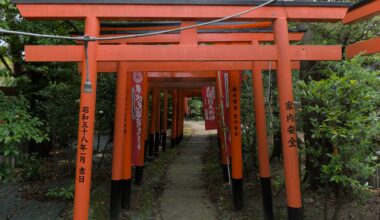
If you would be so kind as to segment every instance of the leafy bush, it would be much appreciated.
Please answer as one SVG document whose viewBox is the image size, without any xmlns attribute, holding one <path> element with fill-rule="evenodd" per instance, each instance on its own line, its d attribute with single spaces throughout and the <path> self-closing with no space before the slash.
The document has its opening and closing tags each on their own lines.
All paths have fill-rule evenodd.
<svg viewBox="0 0 380 220">
<path fill-rule="evenodd" d="M 24 159 L 22 161 L 20 165 L 21 171 L 20 176 L 21 174 L 22 179 L 26 181 L 37 180 L 44 179 L 45 175 L 43 167 L 44 161 L 36 156 L 38 155 L 36 154 L 32 154 L 30 155 L 26 155 Z"/>
<path fill-rule="evenodd" d="M 314 158 L 312 161 L 315 167 L 320 167 L 320 182 L 326 184 L 335 188 L 340 188 L 347 192 L 360 191 L 366 187 L 363 180 L 373 173 L 378 164 L 376 163 L 377 159 L 375 151 L 379 148 L 379 140 L 378 140 L 380 128 L 379 118 L 380 96 L 379 92 L 380 84 L 380 72 L 363 68 L 364 59 L 360 57 L 333 65 L 326 69 L 327 78 L 319 81 L 312 81 L 307 84 L 302 80 L 299 84 L 300 90 L 298 95 L 309 104 L 303 106 L 300 113 L 310 118 L 312 130 L 312 140 L 305 143 L 306 149 Z"/>
<path fill-rule="evenodd" d="M 190 112 L 189 114 L 189 118 L 192 120 L 198 121 L 199 120 L 203 120 L 203 115 L 202 110 L 203 112 L 203 107 L 202 102 L 199 97 L 194 97 L 190 99 L 188 99 L 188 104 Z"/>
<path fill-rule="evenodd" d="M 41 142 L 47 138 L 46 134 L 43 133 L 42 129 L 43 123 L 36 117 L 31 116 L 28 112 L 29 104 L 23 96 L 13 97 L 9 97 L 5 96 L 1 91 L 0 94 L 0 154 L 4 159 L 9 159 L 6 165 L 4 161 L 2 165 L 3 166 L 1 174 L 0 181 L 4 181 L 11 172 L 8 172 L 8 167 L 13 168 L 14 164 L 11 160 L 19 156 L 20 152 L 20 147 L 23 142 L 33 139 L 37 142 Z"/>
<path fill-rule="evenodd" d="M 6 147 L 1 150 L 5 157 L 5 149 L 8 147 L 12 147 L 19 144 L 23 141 L 32 139 L 37 142 L 41 142 L 46 139 L 46 135 L 40 130 L 43 124 L 37 117 L 33 117 L 28 113 L 29 105 L 25 98 L 23 96 L 13 97 L 6 97 L 1 91 L 0 94 L 0 142 Z M 8 152 L 7 154 L 12 154 L 12 152 Z"/>
<path fill-rule="evenodd" d="M 72 200 L 74 197 L 74 192 L 75 186 L 76 185 L 72 184 L 67 188 L 62 187 L 58 187 L 51 189 L 49 189 L 47 193 L 44 195 L 50 198 L 57 199 Z"/>
</svg>

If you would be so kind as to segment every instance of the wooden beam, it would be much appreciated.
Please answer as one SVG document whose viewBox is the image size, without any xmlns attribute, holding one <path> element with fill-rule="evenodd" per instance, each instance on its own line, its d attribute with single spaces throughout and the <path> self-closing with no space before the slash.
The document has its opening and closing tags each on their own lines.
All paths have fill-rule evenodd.
<svg viewBox="0 0 380 220">
<path fill-rule="evenodd" d="M 264 28 L 269 28 L 272 24 L 273 23 L 267 21 L 265 22 L 243 23 L 244 24 L 238 23 L 229 23 L 223 24 L 217 23 L 212 25 L 202 26 L 201 26 L 196 29 L 201 30 L 215 30 L 236 29 L 243 29 Z M 168 25 L 146 26 L 123 27 L 107 26 L 103 27 L 101 24 L 101 31 L 135 31 L 137 30 L 142 31 L 163 30 L 172 29 L 180 26 L 179 22 L 178 25 L 172 25 L 168 26 Z"/>
<path fill-rule="evenodd" d="M 172 89 L 176 88 L 181 89 L 185 89 L 183 88 L 189 89 L 193 89 L 200 88 L 206 86 L 214 86 L 215 84 L 215 82 L 198 82 L 196 83 L 192 82 L 150 82 L 149 85 L 149 87 L 163 88 Z"/>
<path fill-rule="evenodd" d="M 125 5 L 121 4 L 117 5 L 97 4 L 18 4 L 17 6 L 22 16 L 29 19 L 82 19 L 86 17 L 97 17 L 103 20 L 114 20 L 118 19 L 125 20 L 193 20 L 199 20 L 216 19 L 238 13 L 249 9 L 253 6 L 239 6 L 221 5 L 217 6 L 207 5 Z M 231 20 L 272 20 L 278 17 L 284 17 L 289 19 L 289 21 L 338 21 L 344 18 L 349 6 L 314 7 L 308 6 L 267 6 L 257 9 L 252 13 L 248 13 Z"/>
<path fill-rule="evenodd" d="M 349 10 L 343 21 L 344 24 L 348 24 L 353 23 L 372 18 L 373 17 L 380 14 L 380 1 L 378 0 L 375 0 L 371 1 L 367 1 L 367 3 L 360 5 Z"/>
<path fill-rule="evenodd" d="M 346 49 L 346 56 L 349 58 L 351 58 L 359 54 L 366 55 L 377 53 L 379 53 L 380 51 L 380 37 L 376 37 L 368 40 L 358 42 L 347 46 Z"/>
<path fill-rule="evenodd" d="M 202 72 L 149 72 L 148 75 L 149 78 L 201 78 L 199 77 L 208 78 L 215 78 L 216 76 L 216 72 L 214 71 L 204 71 Z"/>
<path fill-rule="evenodd" d="M 200 43 L 230 42 L 250 42 L 254 39 L 260 42 L 273 42 L 274 40 L 273 33 L 269 32 L 262 33 L 197 33 L 197 41 Z M 132 38 L 118 40 L 100 41 L 101 44 L 114 44 L 118 43 L 137 44 L 162 43 L 172 44 L 179 43 L 180 35 L 178 34 L 160 34 L 162 35 L 148 36 L 144 37 Z M 302 32 L 289 32 L 289 40 L 292 42 L 300 41 L 303 37 L 304 33 Z M 116 35 L 102 35 L 102 37 L 120 36 L 120 34 Z"/>
<path fill-rule="evenodd" d="M 216 61 L 210 62 L 128 62 L 128 66 L 127 68 L 129 72 L 139 71 L 148 72 L 154 71 L 159 72 L 161 71 L 166 72 L 191 71 L 201 71 L 224 70 L 226 71 L 231 70 L 250 70 L 252 67 L 252 62 L 248 61 L 228 62 Z M 98 62 L 98 72 L 110 72 L 108 73 L 116 72 L 117 68 L 117 62 Z M 277 70 L 277 65 L 275 61 L 270 62 L 268 61 L 261 61 L 263 62 L 258 62 L 263 70 Z M 293 70 L 300 70 L 300 61 L 292 61 L 291 65 Z M 78 70 L 81 71 L 81 67 L 82 63 L 80 61 L 78 64 Z M 176 75 L 172 77 L 178 77 Z"/>
<path fill-rule="evenodd" d="M 234 45 L 212 46 L 189 46 L 167 45 L 163 46 L 155 45 L 98 45 L 97 60 L 102 61 L 168 61 L 170 62 L 177 61 L 258 61 L 277 60 L 277 49 L 276 45 Z M 29 62 L 79 62 L 83 61 L 84 52 L 82 46 L 67 45 L 55 46 L 27 45 L 25 48 L 25 59 Z M 290 48 L 291 60 L 341 60 L 341 46 L 314 46 L 292 45 Z"/>
</svg>

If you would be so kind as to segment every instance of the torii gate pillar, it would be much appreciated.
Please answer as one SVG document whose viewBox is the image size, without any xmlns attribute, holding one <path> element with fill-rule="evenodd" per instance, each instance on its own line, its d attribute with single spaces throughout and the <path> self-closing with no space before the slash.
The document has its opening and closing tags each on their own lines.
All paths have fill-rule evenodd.
<svg viewBox="0 0 380 220">
<path fill-rule="evenodd" d="M 171 147 L 174 148 L 176 144 L 176 137 L 177 117 L 178 112 L 177 110 L 178 92 L 175 88 L 175 90 L 172 90 L 172 116 L 171 133 Z"/>
<path fill-rule="evenodd" d="M 265 106 L 264 97 L 264 91 L 262 77 L 262 68 L 259 62 L 253 62 L 252 81 L 253 94 L 254 98 L 255 120 L 257 141 L 257 145 L 259 165 L 259 171 L 260 179 L 262 194 L 262 198 L 264 211 L 264 215 L 266 220 L 272 220 L 273 218 L 272 192 L 271 187 L 270 170 L 270 166 L 268 152 L 267 134 L 266 121 Z"/>
<path fill-rule="evenodd" d="M 135 184 L 140 185 L 142 184 L 143 176 L 143 172 L 145 164 L 145 157 L 147 149 L 147 145 L 148 141 L 147 142 L 147 137 L 148 129 L 147 131 L 148 123 L 148 102 L 149 104 L 148 97 L 148 76 L 147 72 L 143 72 L 142 75 L 143 75 L 142 88 L 142 97 L 143 101 L 142 106 L 142 124 L 141 145 L 141 149 L 139 152 L 137 159 L 137 163 L 135 166 Z"/>
<path fill-rule="evenodd" d="M 228 79 L 229 86 L 228 90 L 229 96 L 229 118 L 230 122 L 229 127 L 230 127 L 231 145 L 231 156 L 232 176 L 231 180 L 232 186 L 232 192 L 233 202 L 236 209 L 241 210 L 243 207 L 243 172 L 242 168 L 243 164 L 242 155 L 241 125 L 240 97 L 241 91 L 240 84 L 240 71 L 230 71 Z"/>
<path fill-rule="evenodd" d="M 166 151 L 166 144 L 167 128 L 167 124 L 168 106 L 168 91 L 166 90 L 165 89 L 163 93 L 164 95 L 163 107 L 162 120 L 162 129 L 161 133 L 162 145 L 162 150 L 163 152 Z"/>
<path fill-rule="evenodd" d="M 275 43 L 277 46 L 278 53 L 277 70 L 277 78 L 279 98 L 279 102 L 281 125 L 282 146 L 284 159 L 284 167 L 286 188 L 286 192 L 288 208 L 288 220 L 296 220 L 303 219 L 299 171 L 299 163 L 297 141 L 297 134 L 295 124 L 295 116 L 294 101 L 292 87 L 292 81 L 290 51 L 288 35 L 288 30 L 287 19 L 283 17 L 278 17 L 274 23 Z"/>
<path fill-rule="evenodd" d="M 127 83 L 125 88 L 127 92 L 126 91 L 125 112 L 125 131 L 124 140 L 123 161 L 122 176 L 121 209 L 130 209 L 131 191 L 132 166 L 132 95 L 131 91 L 132 75 L 131 73 L 127 73 Z"/>
<path fill-rule="evenodd" d="M 161 115 L 160 113 L 161 107 L 160 100 L 161 102 L 161 92 L 159 88 L 154 88 L 154 93 L 155 91 L 156 96 L 153 101 L 156 103 L 156 109 L 153 110 L 152 114 L 155 114 L 155 118 L 154 116 L 155 122 L 154 145 L 154 154 L 156 158 L 159 154 L 159 148 L 161 140 L 160 132 L 161 130 L 161 122 L 160 124 L 161 118 L 160 119 Z"/>
<path fill-rule="evenodd" d="M 82 78 L 81 87 L 79 120 L 78 139 L 77 149 L 76 170 L 74 206 L 74 219 L 77 220 L 88 219 L 88 213 L 90 202 L 91 174 L 92 169 L 93 137 L 94 133 L 95 113 L 96 94 L 97 76 L 97 42 L 88 42 L 88 46 L 87 50 L 88 54 L 88 69 L 86 66 L 85 56 L 83 60 Z M 94 17 L 86 17 L 85 22 L 85 34 L 89 36 L 99 36 L 99 28 L 100 24 L 98 18 Z M 89 78 L 92 87 L 90 92 L 85 92 L 84 89 L 86 78 L 87 68 L 88 70 Z"/>
<path fill-rule="evenodd" d="M 126 92 L 127 78 L 126 63 L 118 62 L 118 69 L 116 86 L 115 109 L 114 134 L 114 138 L 112 162 L 112 179 L 111 186 L 110 209 L 110 219 L 119 219 L 120 214 L 121 200 L 121 193 L 122 171 L 123 156 L 124 140 L 124 129 L 125 123 L 125 110 Z"/>
</svg>

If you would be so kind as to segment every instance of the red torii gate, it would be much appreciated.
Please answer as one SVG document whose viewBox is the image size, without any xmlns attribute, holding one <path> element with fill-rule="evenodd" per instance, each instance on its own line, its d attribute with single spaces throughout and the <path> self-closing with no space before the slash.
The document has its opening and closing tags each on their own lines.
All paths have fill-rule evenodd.
<svg viewBox="0 0 380 220">
<path fill-rule="evenodd" d="M 278 81 L 279 91 L 281 125 L 283 144 L 289 219 L 302 219 L 301 210 L 302 206 L 298 171 L 298 151 L 296 141 L 291 72 L 291 60 L 336 60 L 341 58 L 340 46 L 299 46 L 289 45 L 287 21 L 337 21 L 343 18 L 347 10 L 347 4 L 291 2 L 283 2 L 260 8 L 254 12 L 240 16 L 236 20 L 265 20 L 274 21 L 275 45 L 251 45 L 199 46 L 167 45 L 163 46 L 141 45 L 98 45 L 98 42 L 88 42 L 88 60 L 89 74 L 93 92 L 88 94 L 83 91 L 86 80 L 85 71 L 87 66 L 83 65 L 81 103 L 81 112 L 80 125 L 86 124 L 87 132 L 79 131 L 78 143 L 83 139 L 88 140 L 83 151 L 78 150 L 82 146 L 78 145 L 77 164 L 84 164 L 77 168 L 77 174 L 75 195 L 74 214 L 74 219 L 87 219 L 88 215 L 92 151 L 92 143 L 94 124 L 94 120 L 97 62 L 103 62 L 114 61 L 124 63 L 135 61 L 151 62 L 188 61 L 277 61 L 277 76 L 282 79 Z M 135 19 L 160 20 L 190 20 L 213 19 L 227 16 L 248 9 L 263 2 L 225 1 L 186 2 L 181 0 L 163 2 L 126 0 L 121 2 L 116 0 L 110 1 L 95 0 L 91 1 L 79 1 L 63 0 L 57 1 L 53 4 L 43 0 L 21 0 L 16 2 L 23 17 L 34 19 L 85 19 L 85 34 L 96 38 L 99 34 L 99 20 L 114 20 L 118 19 L 127 20 Z M 84 62 L 83 46 L 27 46 L 25 51 L 27 61 L 43 61 Z M 237 152 L 238 145 L 232 153 L 232 164 L 237 170 L 233 168 L 232 173 L 235 194 L 242 190 L 242 177 L 241 170 L 237 169 L 241 160 L 241 152 Z M 237 72 L 230 74 L 231 93 L 239 94 L 238 77 Z M 238 128 L 236 137 L 232 136 L 233 142 L 239 143 L 238 139 L 240 130 Z M 131 167 L 128 153 L 125 162 L 126 167 Z M 239 115 L 240 108 L 233 115 Z M 130 171 L 126 170 L 126 176 L 130 175 Z M 287 132 L 291 127 L 293 132 Z"/>
<path fill-rule="evenodd" d="M 273 218 L 271 193 L 270 172 L 267 149 L 266 132 L 265 120 L 263 121 L 265 117 L 264 106 L 264 102 L 260 103 L 260 98 L 255 98 L 255 106 L 258 110 L 256 120 L 258 136 L 262 136 L 259 141 L 260 174 L 262 181 L 264 212 L 268 218 Z M 149 86 L 166 87 L 184 87 L 188 86 L 193 87 L 194 80 L 197 79 L 197 86 L 208 86 L 207 81 L 212 77 L 214 82 L 216 75 L 215 71 L 210 72 L 202 71 L 204 72 L 184 73 L 167 73 L 159 72 L 155 74 L 160 78 L 153 77 L 152 73 L 148 73 L 150 79 L 160 80 L 156 84 L 150 83 Z M 224 40 L 221 38 L 214 39 L 210 38 L 204 43 L 216 42 L 220 45 L 229 41 L 235 44 L 241 44 L 258 43 L 262 41 L 267 42 L 274 42 L 274 36 L 271 30 L 254 30 L 256 33 L 248 33 L 252 38 L 242 35 L 247 33 L 237 33 L 246 38 L 236 38 L 230 33 L 224 36 Z M 153 112 L 151 123 L 149 143 L 149 154 L 152 158 L 154 154 L 158 154 L 159 136 L 159 121 L 157 115 L 160 111 L 157 111 L 157 106 L 158 91 L 154 90 L 153 100 L 154 100 L 152 113 Z M 228 181 L 228 177 L 225 145 L 222 135 L 221 128 L 218 128 L 218 138 L 221 150 L 221 157 L 225 179 Z M 180 116 L 178 124 L 173 123 L 172 131 L 176 130 L 172 134 L 172 146 L 181 139 L 183 131 L 183 122 L 182 111 L 178 115 Z M 98 72 L 115 72 L 117 63 L 108 62 L 98 63 Z M 137 42 L 146 44 L 153 43 L 178 43 L 169 37 L 169 41 L 160 35 L 157 38 L 164 41 L 162 42 L 154 38 L 146 39 L 141 42 L 137 37 Z M 165 69 L 170 68 L 172 63 L 152 67 L 150 62 L 136 62 L 141 68 L 153 70 L 153 69 L 160 70 L 160 67 Z M 261 69 L 276 69 L 276 63 L 268 65 L 268 62 L 255 62 L 256 67 L 255 72 L 261 72 Z M 303 37 L 303 33 L 295 32 L 289 32 L 289 41 L 299 41 Z M 166 129 L 165 110 L 163 114 L 164 121 L 162 134 L 163 150 L 166 148 Z M 194 70 L 202 70 L 204 62 L 181 62 L 192 65 Z M 260 93 L 255 90 L 262 90 L 262 85 L 256 85 L 261 82 L 257 80 L 258 74 L 255 74 L 254 81 L 256 84 L 254 88 L 255 92 L 255 97 Z M 236 65 L 231 68 L 236 69 L 249 69 L 253 66 L 251 62 L 246 62 L 244 66 Z M 225 67 L 226 62 L 218 63 L 219 65 L 210 66 L 211 62 L 207 62 L 209 68 L 216 69 Z M 172 79 L 178 79 L 178 77 L 183 78 L 187 81 L 191 78 L 191 82 L 184 82 L 183 80 L 174 84 Z M 299 61 L 292 61 L 292 69 L 299 69 Z M 135 177 L 141 179 L 142 173 L 141 169 L 136 169 Z M 111 24 L 117 30 L 125 28 L 124 25 Z M 125 43 L 125 40 L 115 40 L 111 43 Z M 136 43 L 135 39 L 128 39 L 130 44 Z M 150 26 L 138 29 L 146 31 Z M 183 66 L 179 66 L 177 71 L 185 68 Z M 131 34 L 131 32 L 124 32 L 118 34 Z M 197 34 L 197 40 L 203 34 Z M 217 33 L 219 37 L 226 33 Z M 232 25 L 222 25 L 229 28 Z M 158 26 L 161 23 L 153 23 Z M 127 66 L 131 66 L 131 62 L 129 62 Z M 177 40 L 181 39 L 178 36 Z M 180 101 L 183 98 L 179 97 Z M 235 145 L 241 145 L 240 143 Z"/>
</svg>

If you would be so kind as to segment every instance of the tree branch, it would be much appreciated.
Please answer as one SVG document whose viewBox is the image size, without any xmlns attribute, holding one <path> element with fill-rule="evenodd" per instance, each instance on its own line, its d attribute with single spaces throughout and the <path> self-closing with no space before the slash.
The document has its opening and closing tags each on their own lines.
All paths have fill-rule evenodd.
<svg viewBox="0 0 380 220">
<path fill-rule="evenodd" d="M 3 55 L 1 53 L 0 55 L 0 59 L 1 61 L 9 72 L 12 74 L 10 75 L 14 75 L 14 71 L 13 70 L 6 61 Z"/>
</svg>

